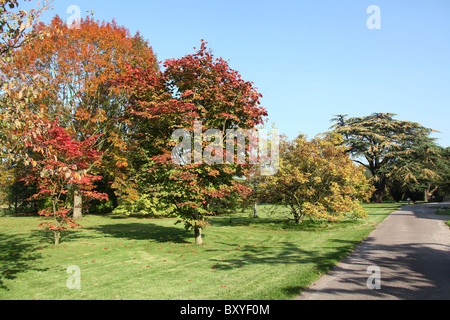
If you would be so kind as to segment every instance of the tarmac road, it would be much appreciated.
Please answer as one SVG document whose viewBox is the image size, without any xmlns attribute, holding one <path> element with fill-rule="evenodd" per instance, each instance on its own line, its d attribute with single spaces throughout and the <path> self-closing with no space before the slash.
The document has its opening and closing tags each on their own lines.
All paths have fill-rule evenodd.
<svg viewBox="0 0 450 320">
<path fill-rule="evenodd" d="M 450 300 L 450 228 L 445 223 L 450 217 L 433 214 L 436 210 L 429 207 L 434 206 L 450 206 L 450 202 L 409 205 L 401 208 L 384 220 L 354 252 L 340 263 L 331 271 L 299 295 L 295 300 Z"/>
</svg>

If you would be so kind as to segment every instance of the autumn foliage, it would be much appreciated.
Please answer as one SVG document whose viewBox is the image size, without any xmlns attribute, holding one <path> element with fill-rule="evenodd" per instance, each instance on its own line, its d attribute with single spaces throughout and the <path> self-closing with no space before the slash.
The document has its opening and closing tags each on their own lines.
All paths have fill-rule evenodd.
<svg viewBox="0 0 450 320">
<path fill-rule="evenodd" d="M 367 214 L 360 204 L 368 200 L 374 190 L 363 173 L 363 167 L 355 165 L 345 152 L 346 148 L 340 145 L 342 141 L 338 135 L 328 135 L 308 140 L 304 135 L 300 135 L 295 139 L 291 141 L 284 139 L 280 146 L 280 168 L 276 175 L 267 177 L 259 184 L 262 191 L 260 197 L 273 202 L 285 205 L 290 207 L 292 216 L 296 223 L 301 223 L 305 217 L 315 220 L 339 221 L 346 216 L 355 217 L 363 217 Z"/>
<path fill-rule="evenodd" d="M 115 190 L 117 197 L 136 198 L 137 191 L 128 183 L 127 174 L 129 169 L 127 161 L 128 146 L 124 137 L 126 123 L 122 121 L 122 111 L 126 101 L 122 92 L 111 83 L 125 72 L 125 67 L 136 65 L 144 66 L 147 61 L 153 64 L 154 54 L 147 42 L 138 34 L 132 37 L 127 29 L 114 23 L 101 23 L 89 18 L 81 20 L 78 28 L 69 28 L 63 20 L 56 16 L 50 24 L 36 23 L 29 34 L 34 34 L 19 45 L 9 47 L 12 58 L 3 59 L 0 63 L 3 92 L 0 116 L 0 138 L 4 158 L 30 164 L 31 169 L 24 180 L 39 185 L 39 193 L 33 198 L 52 197 L 53 207 L 40 212 L 61 218 L 49 226 L 54 230 L 60 230 L 66 222 L 73 225 L 68 218 L 68 208 L 61 204 L 62 199 L 68 204 L 73 201 L 75 193 L 85 201 L 92 199 L 105 200 L 104 193 L 93 191 L 94 187 L 100 179 L 106 180 L 105 188 Z"/>
<path fill-rule="evenodd" d="M 35 183 L 40 191 L 32 197 L 36 199 L 43 198 L 50 198 L 52 207 L 41 210 L 38 214 L 49 217 L 53 217 L 53 222 L 45 222 L 40 226 L 46 226 L 48 230 L 54 232 L 54 243 L 58 245 L 60 238 L 60 233 L 68 227 L 73 228 L 80 226 L 70 216 L 71 209 L 68 205 L 69 194 L 76 188 L 83 194 L 84 198 L 91 199 L 107 200 L 107 195 L 93 190 L 93 183 L 102 177 L 88 174 L 86 170 L 91 164 L 99 162 L 101 154 L 92 147 L 98 137 L 93 136 L 82 142 L 75 140 L 73 135 L 68 134 L 65 129 L 60 126 L 57 120 L 49 122 L 38 120 L 33 128 L 29 129 L 26 134 L 29 138 L 25 145 L 33 155 L 33 160 L 28 164 L 30 167 L 29 174 L 24 180 L 28 183 Z"/>
<path fill-rule="evenodd" d="M 49 218 L 42 226 L 53 233 L 55 245 L 59 243 L 62 231 L 80 226 L 73 218 L 76 199 L 105 201 L 109 199 L 106 192 L 114 191 L 114 197 L 120 205 L 145 203 L 147 212 L 158 212 L 174 217 L 188 229 L 194 229 L 196 243 L 202 243 L 202 231 L 208 224 L 207 217 L 215 213 L 212 205 L 224 199 L 236 198 L 245 199 L 253 192 L 249 184 L 243 182 L 256 172 L 254 163 L 250 163 L 250 136 L 245 137 L 244 153 L 246 161 L 228 161 L 237 158 L 238 144 L 233 144 L 234 150 L 228 150 L 226 141 L 235 130 L 255 130 L 264 125 L 268 114 L 260 102 L 262 96 L 252 82 L 246 80 L 223 59 L 215 57 L 203 39 L 194 53 L 158 63 L 151 47 L 139 34 L 131 36 L 126 28 L 110 23 L 95 21 L 91 18 L 82 19 L 76 28 L 70 27 L 57 15 L 49 24 L 37 23 L 32 27 L 33 37 L 7 48 L 12 57 L 0 61 L 2 91 L 0 111 L 0 129 L 1 157 L 19 163 L 25 174 L 19 177 L 39 190 L 32 198 L 49 200 L 52 204 L 38 213 Z M 308 141 L 302 136 L 291 142 L 282 144 L 282 162 L 278 174 L 260 180 L 259 194 L 273 201 L 290 205 L 296 221 L 301 221 L 306 216 L 337 221 L 348 211 L 359 216 L 363 215 L 359 202 L 366 199 L 368 187 L 359 167 L 354 166 L 334 137 Z M 173 133 L 180 130 L 185 134 L 174 139 Z M 190 142 L 181 147 L 179 138 Z M 212 163 L 203 160 L 214 159 Z"/>
<path fill-rule="evenodd" d="M 2 19 L 0 21 L 0 56 L 7 59 L 14 49 L 18 48 L 37 35 L 37 34 L 29 30 L 33 23 L 38 21 L 43 12 L 49 8 L 50 4 L 49 0 L 38 1 L 36 7 L 28 11 L 20 10 L 11 10 L 19 7 L 19 0 L 2 0 L 0 3 L 0 15 Z M 29 2 L 32 0 L 24 0 Z"/>
<path fill-rule="evenodd" d="M 158 198 L 163 209 L 178 217 L 185 224 L 186 228 L 193 228 L 196 234 L 197 243 L 201 243 L 201 231 L 207 224 L 205 217 L 210 214 L 209 205 L 216 198 L 229 197 L 232 192 L 238 192 L 245 196 L 251 191 L 234 178 L 245 175 L 246 165 L 228 164 L 184 163 L 184 165 L 174 165 L 172 151 L 178 142 L 170 140 L 174 130 L 182 128 L 192 133 L 194 129 L 194 122 L 199 121 L 202 125 L 202 136 L 198 142 L 204 151 L 211 142 L 205 138 L 206 129 L 219 129 L 225 137 L 227 129 L 251 129 L 262 123 L 267 113 L 258 100 L 261 96 L 256 90 L 251 82 L 244 81 L 238 72 L 230 68 L 227 62 L 220 58 L 216 58 L 203 40 L 200 48 L 196 53 L 185 56 L 179 59 L 169 59 L 164 64 L 164 71 L 156 75 L 147 69 L 133 68 L 123 79 L 122 84 L 130 95 L 132 103 L 127 110 L 127 117 L 135 126 L 134 137 L 143 148 L 136 152 L 146 159 L 139 177 L 147 192 Z M 189 153 L 192 160 L 197 156 L 193 147 L 183 152 Z M 223 160 L 226 156 L 224 151 L 219 156 Z M 148 162 L 153 163 L 151 167 L 144 166 Z M 220 147 L 225 148 L 222 140 Z"/>
<path fill-rule="evenodd" d="M 57 117 L 61 126 L 67 129 L 79 143 L 97 135 L 92 147 L 102 152 L 101 160 L 95 168 L 92 164 L 86 169 L 99 171 L 119 197 L 136 198 L 136 190 L 128 182 L 127 176 L 128 166 L 128 147 L 124 137 L 126 123 L 122 121 L 122 111 L 127 102 L 126 97 L 121 89 L 113 84 L 114 80 L 124 75 L 128 66 L 153 66 L 152 71 L 156 73 L 157 67 L 152 49 L 140 35 L 131 36 L 126 28 L 117 25 L 114 21 L 110 23 L 95 21 L 89 17 L 81 20 L 78 28 L 69 28 L 63 20 L 56 16 L 49 25 L 41 23 L 35 25 L 32 30 L 39 35 L 15 51 L 13 61 L 0 63 L 3 81 L 10 83 L 9 89 L 12 95 L 20 91 L 24 86 L 41 88 L 26 106 L 28 112 L 46 121 L 51 121 Z"/>
</svg>

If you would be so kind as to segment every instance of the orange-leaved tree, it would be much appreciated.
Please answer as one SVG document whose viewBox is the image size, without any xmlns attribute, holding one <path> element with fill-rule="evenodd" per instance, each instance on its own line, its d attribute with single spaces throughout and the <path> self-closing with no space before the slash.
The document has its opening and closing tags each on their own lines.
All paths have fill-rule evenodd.
<svg viewBox="0 0 450 320">
<path fill-rule="evenodd" d="M 30 28 L 34 22 L 39 21 L 40 16 L 48 9 L 50 4 L 53 1 L 46 0 L 42 1 L 36 0 L 37 4 L 35 8 L 28 11 L 21 10 L 21 7 L 18 0 L 2 0 L 0 3 L 0 17 L 1 15 L 0 24 L 0 56 L 3 58 L 8 58 L 15 48 L 16 49 L 20 47 L 28 41 L 39 34 L 30 31 Z M 32 0 L 24 0 L 30 2 Z"/>
<path fill-rule="evenodd" d="M 101 162 L 90 165 L 85 169 L 89 172 L 101 174 L 118 196 L 134 197 L 136 193 L 132 185 L 127 183 L 127 172 L 128 168 L 127 153 L 128 144 L 126 139 L 127 123 L 122 118 L 124 109 L 127 104 L 127 97 L 120 88 L 112 84 L 115 79 L 123 75 L 127 66 L 141 67 L 152 66 L 157 70 L 154 53 L 148 43 L 138 34 L 131 36 L 126 28 L 119 26 L 114 22 L 110 23 L 95 21 L 91 18 L 82 19 L 77 27 L 67 25 L 63 20 L 56 16 L 49 25 L 37 24 L 32 28 L 43 35 L 38 38 L 33 38 L 20 48 L 14 51 L 14 58 L 12 62 L 1 62 L 0 67 L 4 81 L 32 84 L 38 82 L 41 89 L 27 106 L 30 112 L 43 120 L 50 121 L 57 118 L 61 126 L 69 130 L 77 141 L 82 142 L 94 136 L 98 136 L 92 147 L 98 151 L 102 151 Z M 74 189 L 75 202 L 80 202 L 80 193 Z M 74 213 L 75 217 L 81 216 L 81 209 L 77 207 Z M 19 86 L 12 86 L 9 91 L 19 90 Z"/>
<path fill-rule="evenodd" d="M 0 78 L 0 84 L 2 91 L 0 98 L 0 161 L 1 165 L 0 182 L 0 201 L 9 201 L 10 196 L 14 197 L 15 209 L 17 209 L 18 199 L 17 191 L 12 195 L 6 196 L 12 190 L 8 190 L 18 183 L 19 172 L 17 160 L 21 159 L 25 161 L 29 160 L 27 153 L 23 152 L 24 144 L 23 129 L 33 125 L 34 116 L 27 112 L 27 106 L 29 99 L 36 95 L 39 90 L 36 86 L 23 84 L 13 80 Z M 40 17 L 48 8 L 51 1 L 47 0 L 41 1 L 39 0 L 35 1 L 36 5 L 33 9 L 26 11 L 22 9 L 22 4 L 17 0 L 2 0 L 0 4 L 0 58 L 3 63 L 11 63 L 14 59 L 14 51 L 16 50 L 32 39 L 41 35 L 37 32 L 30 31 L 32 24 L 38 22 Z M 11 88 L 17 88 L 13 91 L 10 91 Z"/>
</svg>

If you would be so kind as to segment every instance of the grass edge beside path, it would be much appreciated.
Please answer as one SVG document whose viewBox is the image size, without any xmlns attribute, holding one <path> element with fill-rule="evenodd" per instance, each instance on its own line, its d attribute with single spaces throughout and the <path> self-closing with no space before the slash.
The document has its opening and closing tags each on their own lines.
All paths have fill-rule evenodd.
<svg viewBox="0 0 450 320">
<path fill-rule="evenodd" d="M 443 206 L 437 205 L 429 207 L 438 210 L 435 213 L 435 214 L 440 215 L 449 215 L 450 217 L 450 206 Z M 449 220 L 445 222 L 447 226 L 448 225 L 450 228 L 450 220 Z M 445 211 L 440 211 L 440 210 L 444 210 Z"/>
</svg>

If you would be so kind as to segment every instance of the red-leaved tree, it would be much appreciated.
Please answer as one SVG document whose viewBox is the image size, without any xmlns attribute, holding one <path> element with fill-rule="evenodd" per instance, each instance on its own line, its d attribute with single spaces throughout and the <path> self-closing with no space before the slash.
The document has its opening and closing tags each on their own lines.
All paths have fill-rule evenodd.
<svg viewBox="0 0 450 320">
<path fill-rule="evenodd" d="M 128 75 L 123 78 L 122 85 L 126 88 L 132 102 L 126 111 L 127 119 L 133 125 L 129 128 L 137 147 L 135 154 L 139 154 L 138 163 L 141 190 L 158 199 L 162 209 L 178 218 L 188 229 L 192 228 L 195 233 L 195 243 L 202 244 L 202 229 L 209 224 L 204 219 L 211 213 L 210 204 L 215 200 L 237 194 L 244 195 L 251 191 L 235 178 L 244 176 L 249 167 L 248 163 L 227 162 L 225 141 L 218 136 L 225 137 L 233 129 L 249 130 L 262 123 L 267 111 L 259 105 L 261 96 L 251 82 L 243 80 L 238 72 L 230 68 L 229 64 L 223 59 L 214 57 L 211 50 L 207 48 L 206 42 L 202 41 L 200 49 L 195 53 L 176 59 L 167 60 L 164 65 L 165 70 L 157 75 L 150 69 L 130 68 Z M 179 141 L 172 141 L 172 135 L 179 128 L 185 133 L 184 139 L 193 138 L 195 123 L 201 123 L 198 142 L 189 140 L 178 156 L 175 148 Z M 198 148 L 202 159 L 205 154 L 218 161 L 206 163 L 199 158 Z M 208 137 L 207 129 L 216 129 L 217 137 Z M 174 164 L 174 154 L 179 162 Z"/>
<path fill-rule="evenodd" d="M 73 135 L 68 134 L 64 128 L 60 126 L 58 120 L 50 121 L 36 120 L 33 127 L 26 132 L 25 145 L 29 150 L 31 160 L 29 164 L 31 168 L 28 175 L 24 180 L 28 183 L 35 183 L 39 191 L 31 198 L 36 199 L 51 199 L 51 207 L 39 211 L 40 215 L 53 218 L 53 220 L 44 222 L 40 225 L 53 233 L 53 241 L 56 246 L 60 243 L 61 232 L 67 229 L 81 227 L 73 219 L 70 214 L 71 209 L 69 205 L 71 198 L 67 195 L 75 189 L 80 191 L 85 199 L 108 200 L 107 195 L 94 190 L 94 182 L 102 177 L 87 173 L 86 169 L 92 164 L 101 160 L 101 152 L 97 151 L 93 146 L 98 136 L 92 136 L 80 143 Z"/>
</svg>

